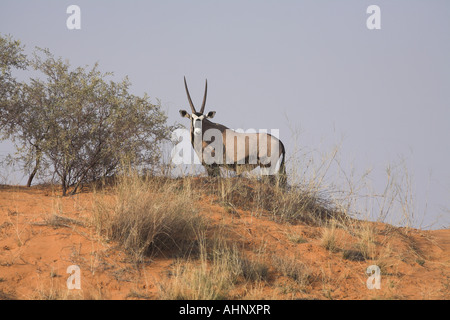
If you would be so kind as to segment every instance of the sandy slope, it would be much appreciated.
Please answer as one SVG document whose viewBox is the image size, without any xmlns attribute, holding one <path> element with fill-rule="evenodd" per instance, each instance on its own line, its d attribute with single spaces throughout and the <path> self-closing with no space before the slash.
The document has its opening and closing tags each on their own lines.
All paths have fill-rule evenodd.
<svg viewBox="0 0 450 320">
<path fill-rule="evenodd" d="M 217 204 L 212 197 L 205 197 L 198 204 L 199 210 L 228 235 L 251 256 L 258 254 L 269 267 L 269 277 L 259 284 L 243 282 L 230 294 L 229 298 L 241 299 L 450 299 L 450 230 L 425 231 L 421 230 L 405 230 L 382 224 L 370 224 L 376 231 L 375 243 L 377 255 L 376 259 L 345 259 L 345 253 L 355 248 L 356 240 L 350 229 L 336 229 L 337 247 L 333 253 L 321 245 L 322 229 L 318 227 L 276 223 L 267 218 L 252 216 L 251 212 L 240 210 L 230 210 Z M 89 221 L 92 214 L 92 193 L 86 192 L 74 196 L 62 198 L 50 188 L 37 187 L 32 188 L 0 186 L 0 299 L 159 299 L 158 284 L 167 282 L 170 268 L 177 259 L 169 254 L 155 256 L 145 264 L 136 266 L 116 243 L 103 241 Z M 300 290 L 289 277 L 284 276 L 271 265 L 274 256 L 299 260 L 307 266 L 312 280 Z M 66 271 L 69 265 L 80 265 L 82 290 L 67 290 L 66 281 L 69 276 Z M 382 272 L 380 289 L 369 290 L 366 285 L 367 277 L 366 268 L 371 265 L 380 265 Z"/>
</svg>

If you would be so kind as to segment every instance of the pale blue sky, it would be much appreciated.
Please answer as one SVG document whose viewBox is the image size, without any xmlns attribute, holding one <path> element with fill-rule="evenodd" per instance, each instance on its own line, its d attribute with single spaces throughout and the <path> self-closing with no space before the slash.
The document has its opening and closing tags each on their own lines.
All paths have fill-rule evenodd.
<svg viewBox="0 0 450 320">
<path fill-rule="evenodd" d="M 201 104 L 205 77 L 209 84 L 207 110 L 217 110 L 215 120 L 232 128 L 279 128 L 281 137 L 286 142 L 288 153 L 295 148 L 287 124 L 300 129 L 299 148 L 325 152 L 334 144 L 342 142 L 340 160 L 347 171 L 352 164 L 359 173 L 371 166 L 374 170 L 370 177 L 376 189 L 381 191 L 386 178 L 384 171 L 386 165 L 404 159 L 414 182 L 413 187 L 419 216 L 426 212 L 421 227 L 441 228 L 449 225 L 450 191 L 450 89 L 450 1 L 379 1 L 346 0 L 338 1 L 123 1 L 47 1 L 1 0 L 0 5 L 0 31 L 22 41 L 29 54 L 35 46 L 47 47 L 56 55 L 69 59 L 73 65 L 93 64 L 98 61 L 102 70 L 115 72 L 118 80 L 127 74 L 133 84 L 132 91 L 138 94 L 146 92 L 154 99 L 159 98 L 169 114 L 169 122 L 182 122 L 177 110 L 189 109 L 183 86 L 183 75 L 187 77 L 194 103 Z M 81 7 L 81 30 L 67 30 L 66 25 L 66 9 L 71 3 Z M 381 30 L 368 30 L 366 26 L 366 9 L 371 3 L 381 7 Z M 0 157 L 11 150 L 6 143 L 0 146 Z"/>
</svg>

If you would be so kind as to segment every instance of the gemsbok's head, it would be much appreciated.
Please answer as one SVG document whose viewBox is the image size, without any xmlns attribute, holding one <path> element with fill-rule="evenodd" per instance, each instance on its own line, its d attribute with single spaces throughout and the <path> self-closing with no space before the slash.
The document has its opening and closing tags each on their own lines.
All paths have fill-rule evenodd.
<svg viewBox="0 0 450 320">
<path fill-rule="evenodd" d="M 191 120 L 191 127 L 193 134 L 198 136 L 202 134 L 202 125 L 204 119 L 213 118 L 216 112 L 212 111 L 208 112 L 205 116 L 204 112 L 207 96 L 207 79 L 205 85 L 205 89 L 203 101 L 199 112 L 197 112 L 191 98 L 186 81 L 186 78 L 184 78 L 184 82 L 187 95 L 191 109 L 192 113 L 190 114 L 185 110 L 180 110 L 180 115 L 187 118 Z"/>
</svg>

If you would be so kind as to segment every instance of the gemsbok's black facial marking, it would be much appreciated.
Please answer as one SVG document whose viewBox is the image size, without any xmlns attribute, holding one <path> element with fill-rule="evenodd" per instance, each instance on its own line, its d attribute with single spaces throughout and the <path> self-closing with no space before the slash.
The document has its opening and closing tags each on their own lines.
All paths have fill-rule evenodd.
<svg viewBox="0 0 450 320">
<path fill-rule="evenodd" d="M 193 133 L 198 136 L 200 136 L 202 133 L 202 122 L 205 117 L 204 115 L 197 116 L 198 112 L 196 115 L 192 115 L 192 121 Z"/>
</svg>

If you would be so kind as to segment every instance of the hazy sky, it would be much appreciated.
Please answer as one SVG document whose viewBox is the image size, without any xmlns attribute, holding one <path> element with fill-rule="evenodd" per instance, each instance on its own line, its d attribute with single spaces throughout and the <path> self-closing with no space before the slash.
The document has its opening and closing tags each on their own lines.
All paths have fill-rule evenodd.
<svg viewBox="0 0 450 320">
<path fill-rule="evenodd" d="M 373 167 L 370 178 L 377 192 L 381 192 L 386 181 L 385 167 L 403 159 L 412 179 L 417 215 L 422 216 L 426 212 L 421 227 L 442 228 L 450 223 L 450 141 L 450 1 L 440 1 L 379 1 L 330 1 L 229 1 L 41 1 L 1 0 L 0 5 L 0 31 L 22 41 L 29 54 L 35 46 L 48 48 L 57 56 L 67 58 L 75 66 L 99 62 L 102 70 L 115 72 L 117 81 L 127 74 L 133 84 L 132 91 L 137 94 L 148 93 L 154 100 L 159 99 L 169 115 L 170 124 L 176 121 L 188 124 L 178 114 L 179 109 L 189 109 L 183 86 L 183 75 L 187 77 L 194 103 L 201 104 L 206 77 L 209 83 L 207 110 L 217 111 L 215 120 L 231 128 L 280 129 L 280 136 L 287 146 L 287 152 L 296 148 L 287 125 L 299 129 L 297 149 L 325 152 L 341 142 L 339 161 L 346 171 L 353 166 L 358 173 Z M 68 30 L 66 8 L 73 3 L 81 8 L 81 30 Z M 368 6 L 374 4 L 381 8 L 381 30 L 369 30 L 366 25 Z M 0 144 L 0 157 L 11 151 L 9 144 Z"/>
</svg>

